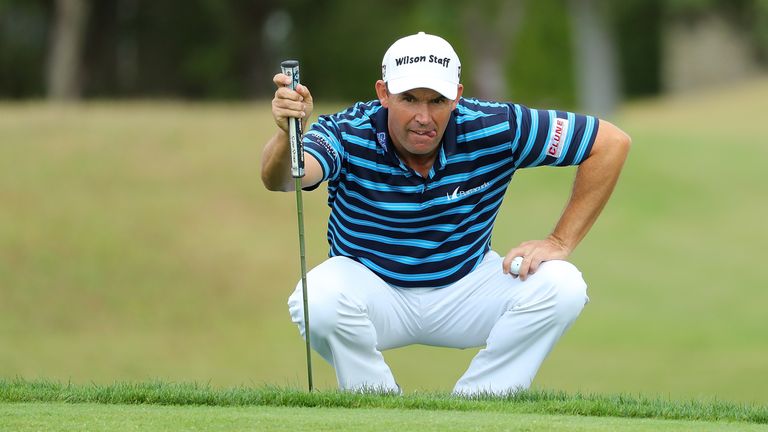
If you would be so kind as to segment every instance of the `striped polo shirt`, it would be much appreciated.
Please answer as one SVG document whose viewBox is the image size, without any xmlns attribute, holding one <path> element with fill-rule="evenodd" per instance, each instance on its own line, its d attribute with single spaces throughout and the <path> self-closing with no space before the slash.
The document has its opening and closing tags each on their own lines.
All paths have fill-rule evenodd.
<svg viewBox="0 0 768 432">
<path fill-rule="evenodd" d="M 323 170 L 323 180 L 328 182 L 328 203 L 331 209 L 327 233 L 331 256 L 346 256 L 363 264 L 390 285 L 403 288 L 426 287 L 445 287 L 459 280 L 477 267 L 490 247 L 492 229 L 510 180 L 517 169 L 544 165 L 563 166 L 579 164 L 588 156 L 598 130 L 598 120 L 594 117 L 553 110 L 534 110 L 521 105 L 462 98 L 452 113 L 435 162 L 428 176 L 424 177 L 403 163 L 393 148 L 387 128 L 388 110 L 377 101 L 358 103 L 345 111 L 320 117 L 303 137 L 305 152 L 318 160 Z"/>
</svg>

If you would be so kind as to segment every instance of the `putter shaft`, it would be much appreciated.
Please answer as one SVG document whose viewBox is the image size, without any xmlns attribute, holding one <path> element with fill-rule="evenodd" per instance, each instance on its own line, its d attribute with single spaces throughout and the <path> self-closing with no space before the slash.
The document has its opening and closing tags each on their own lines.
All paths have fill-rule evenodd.
<svg viewBox="0 0 768 432">
<path fill-rule="evenodd" d="M 303 312 L 305 336 L 306 348 L 306 355 L 308 378 L 308 386 L 310 393 L 313 389 L 311 355 L 309 317 L 307 296 L 306 263 L 303 212 L 303 204 L 301 190 L 301 178 L 297 177 L 295 183 L 297 206 L 298 225 L 299 239 L 301 274 L 303 301 Z"/>
</svg>

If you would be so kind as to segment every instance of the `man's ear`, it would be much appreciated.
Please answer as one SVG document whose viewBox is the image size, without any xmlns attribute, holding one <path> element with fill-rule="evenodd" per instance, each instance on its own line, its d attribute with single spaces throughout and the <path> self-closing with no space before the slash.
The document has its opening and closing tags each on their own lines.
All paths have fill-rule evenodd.
<svg viewBox="0 0 768 432">
<path fill-rule="evenodd" d="M 378 80 L 375 85 L 376 93 L 379 100 L 384 108 L 388 108 L 388 104 L 389 94 L 386 84 L 383 80 Z"/>
<path fill-rule="evenodd" d="M 452 105 L 452 109 L 456 109 L 456 107 L 459 101 L 462 96 L 463 90 L 463 86 L 462 84 L 458 84 L 457 94 L 456 98 L 453 102 Z"/>
</svg>

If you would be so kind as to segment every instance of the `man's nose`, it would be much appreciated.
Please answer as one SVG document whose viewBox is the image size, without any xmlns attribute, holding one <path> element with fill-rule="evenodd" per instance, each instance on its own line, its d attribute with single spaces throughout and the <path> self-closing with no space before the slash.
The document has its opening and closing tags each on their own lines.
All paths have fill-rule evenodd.
<svg viewBox="0 0 768 432">
<path fill-rule="evenodd" d="M 416 112 L 414 118 L 419 124 L 428 124 L 430 120 L 429 108 L 427 103 L 422 103 L 417 105 Z"/>
</svg>

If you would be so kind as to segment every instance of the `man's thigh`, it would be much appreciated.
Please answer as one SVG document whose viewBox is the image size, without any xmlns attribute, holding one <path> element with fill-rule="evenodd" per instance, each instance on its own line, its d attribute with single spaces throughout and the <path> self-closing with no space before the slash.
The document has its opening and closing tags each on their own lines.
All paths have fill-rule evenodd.
<svg viewBox="0 0 768 432">
<path fill-rule="evenodd" d="M 418 330 L 418 320 L 416 306 L 401 291 L 391 287 L 365 266 L 354 260 L 344 257 L 332 257 L 311 270 L 307 275 L 308 291 L 308 299 L 311 305 L 310 312 L 317 308 L 322 308 L 318 313 L 335 315 L 339 326 L 351 328 L 339 328 L 338 331 L 354 331 L 354 325 L 373 325 L 377 335 L 377 348 L 381 350 L 402 346 L 414 343 L 414 336 Z M 300 297 L 301 284 L 295 289 Z M 312 324 L 312 314 L 310 314 L 310 327 Z"/>
<path fill-rule="evenodd" d="M 535 274 L 531 275 L 525 282 L 503 273 L 502 264 L 503 258 L 491 250 L 477 269 L 456 283 L 446 288 L 430 292 L 423 302 L 423 326 L 420 343 L 431 345 L 464 348 L 484 346 L 491 330 L 502 316 L 509 311 L 515 310 L 521 314 L 521 319 L 539 319 L 530 314 L 552 307 L 567 296 L 562 296 L 558 291 L 575 281 L 584 284 L 579 271 L 569 263 L 562 261 L 543 262 Z M 588 298 L 582 294 L 582 303 Z"/>
<path fill-rule="evenodd" d="M 490 251 L 486 255 L 482 263 L 471 273 L 450 286 L 430 292 L 422 301 L 423 325 L 420 343 L 431 345 L 462 348 L 484 346 L 491 329 L 501 316 L 515 304 L 520 281 L 502 273 L 502 259 L 495 251 Z"/>
</svg>

